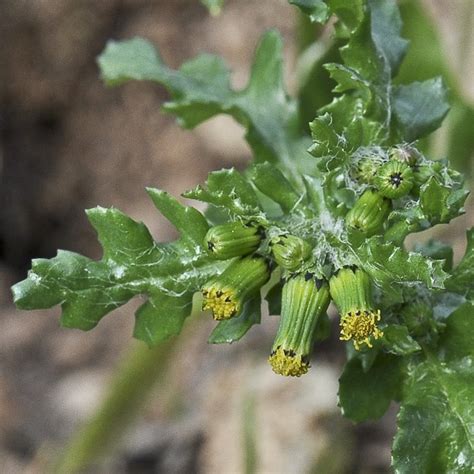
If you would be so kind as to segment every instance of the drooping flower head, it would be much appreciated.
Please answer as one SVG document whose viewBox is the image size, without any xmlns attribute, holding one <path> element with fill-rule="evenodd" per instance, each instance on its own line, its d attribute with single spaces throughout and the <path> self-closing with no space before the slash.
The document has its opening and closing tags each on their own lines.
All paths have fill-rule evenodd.
<svg viewBox="0 0 474 474">
<path fill-rule="evenodd" d="M 311 253 L 311 247 L 308 242 L 294 235 L 283 234 L 276 237 L 271 240 L 270 244 L 276 263 L 287 270 L 294 271 L 301 267 L 301 266 L 310 255 Z"/>
<path fill-rule="evenodd" d="M 268 281 L 270 274 L 268 263 L 263 257 L 256 256 L 242 258 L 232 262 L 221 275 L 215 277 L 202 287 L 201 291 L 204 298 L 202 306 L 202 310 L 211 310 L 214 319 L 219 320 L 229 319 L 239 314 L 245 302 L 252 296 L 257 293 L 264 284 Z"/>
<path fill-rule="evenodd" d="M 384 197 L 379 193 L 371 189 L 368 189 L 361 195 L 352 208 L 345 217 L 346 225 L 359 231 L 367 236 L 371 236 L 372 235 L 381 229 L 391 209 L 391 204 L 390 200 Z"/>
<path fill-rule="evenodd" d="M 256 251 L 259 246 L 262 239 L 262 231 L 260 227 L 250 224 L 246 224 L 237 221 L 211 227 L 205 237 L 205 246 L 216 259 L 224 260 L 239 256 L 243 256 L 248 255 Z"/>
<path fill-rule="evenodd" d="M 312 274 L 300 275 L 289 277 L 282 288 L 282 304 L 280 324 L 272 349 L 269 361 L 274 372 L 281 375 L 298 377 L 306 373 L 310 366 L 309 360 L 314 339 L 315 330 L 319 317 L 325 313 L 330 302 L 328 282 L 315 279 Z"/>
<path fill-rule="evenodd" d="M 340 339 L 346 341 L 352 340 L 356 349 L 359 350 L 364 345 L 370 348 L 372 347 L 371 339 L 378 339 L 383 336 L 383 332 L 377 327 L 377 323 L 381 320 L 380 310 L 374 310 L 372 299 L 372 290 L 370 278 L 364 271 L 358 268 L 350 267 L 352 268 L 344 267 L 337 272 L 330 280 L 329 284 L 331 297 L 338 308 L 341 316 L 340 321 Z"/>
</svg>

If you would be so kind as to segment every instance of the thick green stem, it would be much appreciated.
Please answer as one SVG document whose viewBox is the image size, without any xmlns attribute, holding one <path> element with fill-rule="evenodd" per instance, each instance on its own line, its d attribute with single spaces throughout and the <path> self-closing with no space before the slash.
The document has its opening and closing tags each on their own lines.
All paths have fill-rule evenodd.
<svg viewBox="0 0 474 474">
<path fill-rule="evenodd" d="M 109 387 L 108 392 L 97 411 L 89 421 L 75 433 L 73 437 L 61 454 L 52 471 L 57 474 L 71 474 L 84 471 L 93 463 L 99 460 L 113 444 L 117 442 L 128 426 L 138 414 L 155 383 L 165 369 L 170 353 L 171 341 L 149 350 L 144 344 L 135 345 L 125 357 Z"/>
</svg>

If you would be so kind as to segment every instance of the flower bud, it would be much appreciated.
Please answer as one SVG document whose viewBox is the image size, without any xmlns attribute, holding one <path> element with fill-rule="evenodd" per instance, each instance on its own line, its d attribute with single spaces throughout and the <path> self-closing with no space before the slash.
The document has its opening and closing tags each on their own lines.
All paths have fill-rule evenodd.
<svg viewBox="0 0 474 474">
<path fill-rule="evenodd" d="M 204 285 L 201 291 L 204 297 L 202 307 L 203 310 L 211 310 L 213 315 L 214 319 L 219 320 L 229 319 L 239 314 L 245 302 L 252 296 L 257 293 L 264 284 L 268 281 L 270 274 L 268 263 L 264 258 L 256 256 L 240 258 L 231 263 L 222 274 L 214 278 Z"/>
<path fill-rule="evenodd" d="M 311 254 L 311 246 L 305 241 L 297 236 L 289 235 L 280 235 L 280 236 L 273 238 L 270 243 L 271 249 L 274 257 L 277 264 L 286 269 L 292 271 L 297 270 Z"/>
<path fill-rule="evenodd" d="M 377 327 L 377 322 L 381 320 L 380 310 L 373 310 L 372 291 L 371 282 L 369 276 L 365 272 L 358 268 L 352 268 L 344 267 L 331 277 L 329 283 L 331 296 L 339 311 L 341 316 L 340 323 L 340 339 L 345 341 L 352 340 L 356 350 L 360 350 L 361 346 L 365 344 L 370 348 L 372 347 L 371 338 L 378 339 L 383 336 L 383 332 Z"/>
<path fill-rule="evenodd" d="M 405 162 L 397 160 L 391 160 L 382 166 L 379 170 L 375 179 L 375 185 L 378 189 L 380 194 L 386 198 L 395 199 L 402 197 L 410 192 L 414 184 L 414 180 L 412 168 Z"/>
<path fill-rule="evenodd" d="M 419 151 L 415 148 L 409 145 L 400 145 L 395 147 L 394 147 L 389 150 L 389 154 L 390 160 L 396 160 L 407 164 L 410 166 L 415 166 L 420 156 Z"/>
<path fill-rule="evenodd" d="M 253 253 L 259 247 L 262 237 L 262 229 L 250 224 L 246 225 L 236 221 L 212 227 L 207 233 L 205 237 L 205 244 L 211 254 L 217 259 L 224 260 L 239 256 L 244 256 Z"/>
<path fill-rule="evenodd" d="M 324 281 L 315 279 L 312 274 L 291 276 L 285 283 L 282 290 L 282 304 L 280 324 L 272 349 L 269 361 L 274 372 L 281 375 L 298 377 L 306 373 L 310 367 L 309 360 L 314 340 L 315 330 L 319 317 L 325 313 L 330 301 L 328 284 Z"/>
<path fill-rule="evenodd" d="M 362 194 L 356 202 L 354 206 L 347 214 L 345 220 L 347 225 L 358 230 L 368 236 L 372 235 L 381 229 L 391 209 L 391 202 L 375 191 L 369 189 Z"/>
<path fill-rule="evenodd" d="M 368 184 L 372 184 L 375 177 L 379 168 L 383 162 L 382 158 L 376 155 L 371 155 L 363 157 L 359 160 L 355 166 L 355 168 L 352 172 L 352 175 L 358 182 Z"/>
</svg>

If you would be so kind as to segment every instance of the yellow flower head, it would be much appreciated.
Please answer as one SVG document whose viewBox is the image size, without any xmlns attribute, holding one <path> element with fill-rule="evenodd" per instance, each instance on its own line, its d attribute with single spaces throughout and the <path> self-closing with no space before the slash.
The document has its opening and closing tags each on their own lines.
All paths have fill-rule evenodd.
<svg viewBox="0 0 474 474">
<path fill-rule="evenodd" d="M 300 275 L 292 275 L 285 283 L 282 290 L 282 308 L 279 328 L 268 360 L 274 372 L 281 375 L 298 377 L 308 372 L 310 366 L 309 362 L 314 340 L 316 326 L 319 318 L 325 314 L 330 301 L 328 283 L 324 281 L 315 279 L 313 274 Z"/>
<path fill-rule="evenodd" d="M 329 281 L 331 295 L 341 315 L 340 324 L 340 339 L 346 341 L 352 340 L 356 350 L 360 350 L 362 346 L 372 347 L 371 338 L 378 339 L 383 336 L 383 332 L 377 327 L 377 323 L 381 320 L 380 310 L 374 310 L 372 295 L 372 283 L 368 274 L 359 268 L 353 267 L 343 267 Z"/>
<path fill-rule="evenodd" d="M 210 280 L 202 288 L 203 301 L 202 310 L 211 310 L 215 320 L 224 320 L 237 316 L 241 311 L 246 301 L 259 292 L 261 287 L 268 281 L 270 274 L 268 263 L 264 258 L 257 256 L 250 256 L 237 259 L 231 262 L 224 272 Z"/>
<path fill-rule="evenodd" d="M 287 376 L 294 376 L 299 377 L 307 373 L 310 366 L 309 362 L 306 357 L 298 354 L 292 350 L 286 350 L 279 347 L 272 352 L 268 360 L 273 370 L 276 374 Z"/>
<path fill-rule="evenodd" d="M 211 310 L 215 320 L 222 320 L 231 318 L 239 312 L 241 307 L 240 301 L 236 297 L 235 292 L 231 289 L 222 289 L 215 287 L 208 288 L 204 288 L 202 291 L 204 298 L 202 308 L 204 310 Z"/>
<path fill-rule="evenodd" d="M 370 349 L 372 345 L 370 338 L 378 339 L 383 336 L 383 332 L 377 327 L 377 323 L 381 318 L 379 310 L 373 311 L 366 310 L 362 311 L 348 312 L 341 317 L 340 324 L 341 330 L 340 339 L 346 341 L 353 340 L 354 345 L 356 350 L 360 350 L 361 346 L 365 343 Z"/>
</svg>

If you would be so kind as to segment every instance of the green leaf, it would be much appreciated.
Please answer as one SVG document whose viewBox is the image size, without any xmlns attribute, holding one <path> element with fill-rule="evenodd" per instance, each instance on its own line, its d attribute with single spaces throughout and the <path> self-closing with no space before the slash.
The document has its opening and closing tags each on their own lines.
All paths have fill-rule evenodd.
<svg viewBox="0 0 474 474">
<path fill-rule="evenodd" d="M 179 308 L 188 305 L 190 296 L 211 276 L 222 271 L 227 263 L 211 261 L 202 246 L 203 238 L 207 228 L 206 220 L 197 211 L 183 206 L 166 193 L 156 190 L 148 189 L 156 206 L 175 224 L 182 235 L 178 242 L 167 244 L 156 244 L 143 223 L 136 222 L 116 209 L 95 208 L 88 211 L 89 220 L 96 230 L 104 252 L 102 260 L 96 261 L 72 252 L 58 251 L 57 256 L 49 260 L 43 259 L 34 260 L 27 279 L 16 284 L 12 289 L 16 305 L 23 309 L 48 308 L 61 303 L 62 311 L 61 322 L 63 326 L 88 330 L 97 325 L 101 318 L 139 294 L 149 295 L 150 299 L 137 313 L 136 335 L 150 344 L 176 332 L 180 322 L 172 322 L 160 332 L 157 328 L 161 320 L 153 308 L 162 305 L 180 318 Z M 151 321 L 154 317 L 158 318 L 156 324 Z"/>
<path fill-rule="evenodd" d="M 463 293 L 474 291 L 474 228 L 467 231 L 467 244 L 465 253 L 462 259 L 452 272 L 452 275 L 446 283 L 447 288 L 454 292 Z"/>
<path fill-rule="evenodd" d="M 439 260 L 443 259 L 445 262 L 442 268 L 446 271 L 452 270 L 453 260 L 453 248 L 449 245 L 442 242 L 431 238 L 428 242 L 424 243 L 416 243 L 413 250 L 418 253 L 424 256 L 432 259 Z"/>
<path fill-rule="evenodd" d="M 136 320 L 134 330 L 134 337 L 145 342 L 150 346 L 153 346 L 168 338 L 179 334 L 186 318 L 190 315 L 192 308 L 192 293 L 186 293 L 181 296 L 171 296 L 161 292 L 155 292 L 136 312 Z"/>
<path fill-rule="evenodd" d="M 192 247 L 196 245 L 200 247 L 203 246 L 204 238 L 209 228 L 207 221 L 201 213 L 192 207 L 187 207 L 183 206 L 177 201 L 164 191 L 152 188 L 147 188 L 147 191 L 160 213 L 171 222 L 180 233 L 182 237 L 182 241 L 187 245 Z"/>
<path fill-rule="evenodd" d="M 319 110 L 320 115 L 311 125 L 312 133 L 315 143 L 309 151 L 316 156 L 328 157 L 321 163 L 322 168 L 341 166 L 345 159 L 344 152 L 352 151 L 361 146 L 370 145 L 385 139 L 387 132 L 386 128 L 391 118 L 391 78 L 397 71 L 406 49 L 407 43 L 400 35 L 401 23 L 397 5 L 392 0 L 370 0 L 366 2 L 351 2 L 350 7 L 347 2 L 335 1 L 329 3 L 331 9 L 350 25 L 349 29 L 353 30 L 348 43 L 339 50 L 345 65 L 330 64 L 326 66 L 338 84 L 335 91 L 345 93 L 341 97 L 337 97 L 333 102 Z"/>
<path fill-rule="evenodd" d="M 254 216 L 260 214 L 260 208 L 258 199 L 250 183 L 237 171 L 233 168 L 212 172 L 210 173 L 205 186 L 199 185 L 193 189 L 184 193 L 183 196 L 212 204 L 218 207 L 222 207 L 226 209 L 235 216 Z"/>
<path fill-rule="evenodd" d="M 368 103 L 371 99 L 372 95 L 371 84 L 361 76 L 355 70 L 340 64 L 334 63 L 330 63 L 324 65 L 330 76 L 337 84 L 333 91 L 341 93 L 353 90 L 358 91 L 361 96 L 364 103 Z"/>
<path fill-rule="evenodd" d="M 261 302 L 260 297 L 249 299 L 245 305 L 240 315 L 228 320 L 220 321 L 214 329 L 209 337 L 208 342 L 214 344 L 231 343 L 240 340 L 254 324 L 259 324 L 261 319 Z"/>
<path fill-rule="evenodd" d="M 446 89 L 440 77 L 422 82 L 416 82 L 406 85 L 396 86 L 393 90 L 392 97 L 394 113 L 398 122 L 401 132 L 401 138 L 408 142 L 415 140 L 428 134 L 437 129 L 448 112 L 449 106 Z"/>
<path fill-rule="evenodd" d="M 377 50 L 388 64 L 390 68 L 391 76 L 395 76 L 404 57 L 408 46 L 408 41 L 401 37 L 402 22 L 397 4 L 389 0 L 368 0 L 371 16 L 371 32 L 372 38 Z"/>
<path fill-rule="evenodd" d="M 459 360 L 465 357 L 474 357 L 474 307 L 472 302 L 467 302 L 461 306 L 449 316 L 446 322 L 446 328 L 442 335 L 440 342 L 440 354 L 445 361 Z"/>
<path fill-rule="evenodd" d="M 358 357 L 353 358 L 347 362 L 340 379 L 339 396 L 339 402 L 343 415 L 355 422 L 359 422 L 371 419 L 378 419 L 386 412 L 392 400 L 396 398 L 399 392 L 403 374 L 401 359 L 391 355 L 380 353 L 368 371 L 364 371 L 361 361 Z"/>
<path fill-rule="evenodd" d="M 474 469 L 474 415 L 472 407 L 474 406 L 474 372 L 473 358 L 469 357 L 457 362 L 443 363 L 431 358 L 424 362 L 414 362 L 410 367 L 398 418 L 398 431 L 395 438 L 392 455 L 393 466 L 396 474 L 421 473 L 471 473 Z"/>
<path fill-rule="evenodd" d="M 403 356 L 408 355 L 421 350 L 420 346 L 409 334 L 407 327 L 405 326 L 395 324 L 391 324 L 383 328 L 383 335 L 382 344 L 386 351 L 392 354 Z"/>
<path fill-rule="evenodd" d="M 97 232 L 99 240 L 103 249 L 103 259 L 106 261 L 111 261 L 115 263 L 123 263 L 131 259 L 136 259 L 140 261 L 144 256 L 146 259 L 146 253 L 153 245 L 153 240 L 148 230 L 144 224 L 136 222 L 116 209 L 112 208 L 108 209 L 101 207 L 97 207 L 86 211 L 88 219 Z"/>
<path fill-rule="evenodd" d="M 426 219 L 418 204 L 414 206 L 408 206 L 403 209 L 397 209 L 391 212 L 388 217 L 388 228 L 384 235 L 384 239 L 401 247 L 408 234 L 429 228 L 430 224 Z"/>
<path fill-rule="evenodd" d="M 355 30 L 360 23 L 364 17 L 365 4 L 365 0 L 354 0 L 348 3 L 347 0 L 326 0 L 332 12 L 337 15 L 344 24 L 351 30 Z"/>
<path fill-rule="evenodd" d="M 294 210 L 300 201 L 300 197 L 291 184 L 282 173 L 279 169 L 269 163 L 261 163 L 253 166 L 250 171 L 250 175 L 254 184 L 261 192 L 280 205 L 280 206 L 285 213 L 289 213 Z"/>
<path fill-rule="evenodd" d="M 453 189 L 453 186 L 445 186 L 439 183 L 436 178 L 432 177 L 427 183 L 422 186 L 420 193 L 420 206 L 426 218 L 433 225 L 441 223 L 447 223 L 452 219 L 464 213 L 464 203 L 469 193 L 466 189 Z"/>
<path fill-rule="evenodd" d="M 172 70 L 165 65 L 152 45 L 147 41 L 139 38 L 118 42 L 110 41 L 98 61 L 104 81 L 110 85 L 116 85 L 131 80 L 151 80 L 164 85 L 170 92 L 172 100 L 165 105 L 165 110 L 177 116 L 183 127 L 194 127 L 206 119 L 221 113 L 229 114 L 247 129 L 246 137 L 255 154 L 256 161 L 269 161 L 281 163 L 292 174 L 305 161 L 306 151 L 306 141 L 297 134 L 297 112 L 295 102 L 288 99 L 283 86 L 282 71 L 282 46 L 280 36 L 274 31 L 269 31 L 263 37 L 257 49 L 249 83 L 243 91 L 235 91 L 231 89 L 229 71 L 220 58 L 209 55 L 202 55 L 193 60 L 187 62 L 178 70 Z"/>
<path fill-rule="evenodd" d="M 313 143 L 308 151 L 316 157 L 325 157 L 327 158 L 322 166 L 326 169 L 333 169 L 337 166 L 341 166 L 347 158 L 347 153 L 345 150 L 346 143 L 336 132 L 333 126 L 332 114 L 326 113 L 315 118 L 310 124 L 310 129 L 313 140 Z"/>
<path fill-rule="evenodd" d="M 360 76 L 374 84 L 383 84 L 388 82 L 390 77 L 390 67 L 387 58 L 378 50 L 374 40 L 373 33 L 371 27 L 371 15 L 368 9 L 365 14 L 364 19 L 350 38 L 349 42 L 345 46 L 341 48 L 340 52 L 346 66 L 356 71 Z"/>
<path fill-rule="evenodd" d="M 289 0 L 289 3 L 294 5 L 298 7 L 301 11 L 309 17 L 311 21 L 323 24 L 327 22 L 330 14 L 328 5 L 322 0 Z"/>
<path fill-rule="evenodd" d="M 371 276 L 374 281 L 384 292 L 384 301 L 393 303 L 401 300 L 401 286 L 414 286 L 420 282 L 430 289 L 444 289 L 444 282 L 449 275 L 443 271 L 443 261 L 431 260 L 419 254 L 405 251 L 401 248 L 389 243 L 384 243 L 381 237 L 375 236 L 367 240 L 356 250 L 360 261 L 360 266 Z"/>
</svg>

